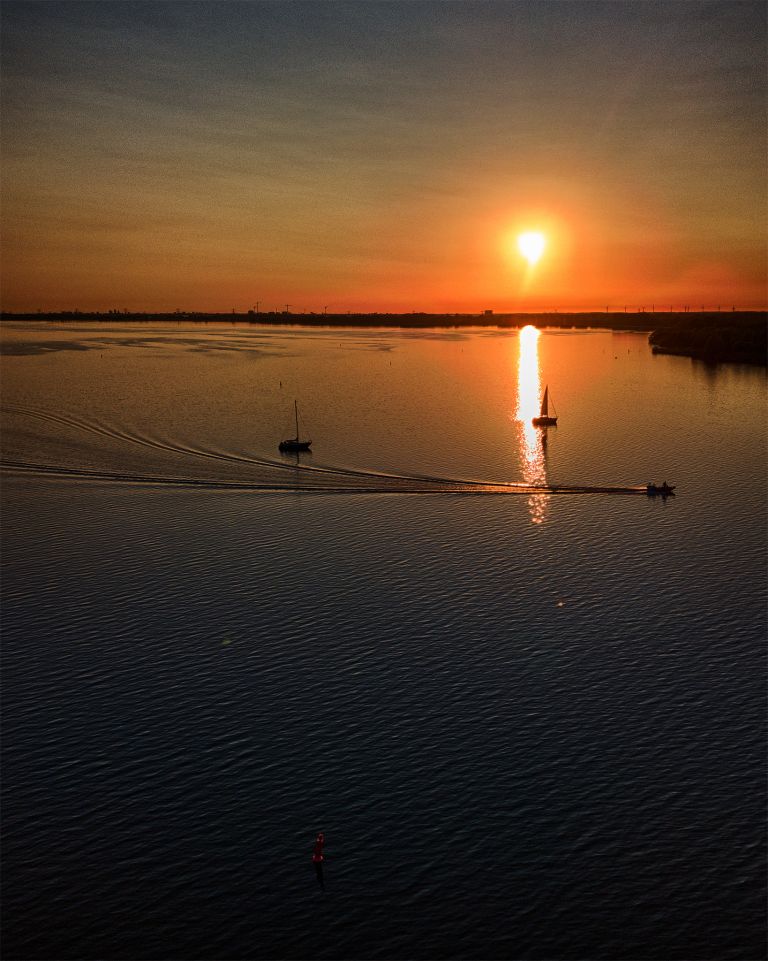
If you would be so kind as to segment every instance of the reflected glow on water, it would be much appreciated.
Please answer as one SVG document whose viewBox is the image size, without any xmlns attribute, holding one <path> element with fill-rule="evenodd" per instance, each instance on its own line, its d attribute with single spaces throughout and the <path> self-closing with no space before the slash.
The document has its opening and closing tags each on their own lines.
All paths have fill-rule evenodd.
<svg viewBox="0 0 768 961">
<path fill-rule="evenodd" d="M 547 483 L 546 468 L 546 429 L 541 430 L 533 426 L 532 420 L 539 412 L 541 389 L 538 350 L 540 331 L 529 325 L 519 331 L 518 388 L 518 405 L 515 417 L 518 422 L 519 441 L 523 480 L 526 484 L 543 485 Z M 544 519 L 549 498 L 545 493 L 535 493 L 529 497 L 528 501 L 532 522 L 539 525 Z"/>
<path fill-rule="evenodd" d="M 3 461 L 33 466 L 0 474 L 3 503 L 3 802 L 6 957 L 103 958 L 445 959 L 536 958 L 745 960 L 764 956 L 764 639 L 766 635 L 765 536 L 756 520 L 765 510 L 766 372 L 733 366 L 712 370 L 681 357 L 652 355 L 644 333 L 490 330 L 283 329 L 224 324 L 0 324 Z M 485 484 L 545 479 L 546 483 L 619 486 L 626 492 L 650 478 L 678 484 L 678 497 L 481 493 Z M 314 442 L 313 457 L 281 458 L 277 446 L 296 397 Z M 559 431 L 535 431 L 530 421 L 549 382 L 565 419 Z M 324 895 L 312 866 L 312 841 L 325 834 Z M 470 858 L 445 856 L 445 837 Z"/>
</svg>

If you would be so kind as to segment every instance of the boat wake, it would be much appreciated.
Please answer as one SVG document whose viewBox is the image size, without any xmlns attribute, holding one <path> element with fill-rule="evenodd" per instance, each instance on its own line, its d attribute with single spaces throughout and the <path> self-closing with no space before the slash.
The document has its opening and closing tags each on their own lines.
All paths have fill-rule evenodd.
<svg viewBox="0 0 768 961">
<path fill-rule="evenodd" d="M 51 477 L 87 480 L 97 482 L 263 492 L 399 494 L 516 494 L 544 493 L 553 494 L 634 494 L 646 492 L 646 487 L 550 485 L 542 485 L 429 475 L 387 472 L 330 465 L 297 463 L 264 455 L 253 455 L 176 441 L 81 417 L 22 407 L 6 405 L 1 408 L 4 413 L 33 419 L 53 427 L 106 438 L 201 462 L 214 462 L 261 472 L 263 476 L 236 478 L 197 477 L 162 473 L 155 474 L 129 469 L 102 469 L 77 465 L 43 463 L 26 457 L 8 457 L 0 461 L 0 470 Z"/>
<path fill-rule="evenodd" d="M 0 464 L 0 470 L 13 473 L 136 485 L 184 487 L 201 489 L 264 492 L 298 492 L 320 494 L 479 494 L 525 495 L 532 493 L 561 494 L 646 494 L 646 487 L 569 486 L 509 484 L 451 481 L 444 484 L 424 482 L 420 485 L 409 485 L 404 477 L 401 484 L 319 486 L 315 484 L 237 481 L 143 474 L 131 472 L 77 468 L 4 459 Z"/>
</svg>

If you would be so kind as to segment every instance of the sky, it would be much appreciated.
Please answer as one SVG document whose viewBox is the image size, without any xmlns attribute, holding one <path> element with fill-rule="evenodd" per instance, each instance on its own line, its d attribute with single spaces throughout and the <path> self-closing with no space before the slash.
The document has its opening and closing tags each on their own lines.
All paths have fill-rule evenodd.
<svg viewBox="0 0 768 961">
<path fill-rule="evenodd" d="M 6 310 L 243 310 L 450 312 L 703 306 L 766 306 L 766 5 L 745 0 L 430 2 L 112 2 L 2 3 L 2 307 Z M 522 231 L 539 231 L 547 243 L 534 267 L 520 256 L 515 239 Z"/>
</svg>

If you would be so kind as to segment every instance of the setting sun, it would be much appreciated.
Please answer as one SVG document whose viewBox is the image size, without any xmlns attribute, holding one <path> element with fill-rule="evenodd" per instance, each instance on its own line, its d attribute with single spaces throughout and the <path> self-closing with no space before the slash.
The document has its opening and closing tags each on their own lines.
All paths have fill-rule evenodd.
<svg viewBox="0 0 768 961">
<path fill-rule="evenodd" d="M 528 261 L 531 266 L 535 265 L 541 257 L 546 245 L 546 237 L 540 232 L 526 232 L 519 235 L 517 242 L 518 248 L 523 257 Z"/>
</svg>

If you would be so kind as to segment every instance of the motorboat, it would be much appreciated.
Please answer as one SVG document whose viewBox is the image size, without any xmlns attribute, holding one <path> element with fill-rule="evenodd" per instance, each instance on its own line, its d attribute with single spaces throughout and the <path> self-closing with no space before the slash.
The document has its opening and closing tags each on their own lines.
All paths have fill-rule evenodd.
<svg viewBox="0 0 768 961">
<path fill-rule="evenodd" d="M 675 485 L 668 485 L 665 480 L 662 485 L 658 485 L 650 483 L 647 484 L 646 491 L 649 496 L 660 496 L 664 497 L 669 496 L 674 496 Z"/>
</svg>

